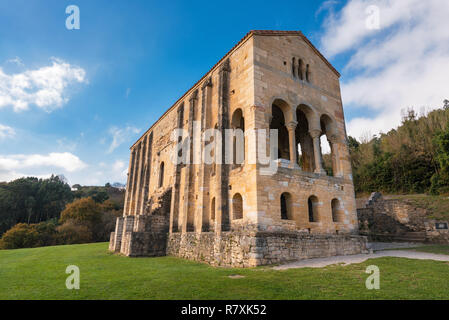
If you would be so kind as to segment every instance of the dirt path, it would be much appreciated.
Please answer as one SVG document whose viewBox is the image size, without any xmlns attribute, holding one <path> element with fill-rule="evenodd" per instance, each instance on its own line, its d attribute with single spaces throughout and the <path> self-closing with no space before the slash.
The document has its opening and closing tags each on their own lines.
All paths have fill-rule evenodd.
<svg viewBox="0 0 449 320">
<path fill-rule="evenodd" d="M 369 259 L 384 257 L 397 257 L 414 259 L 442 261 L 449 261 L 449 255 L 427 253 L 415 251 L 395 250 L 385 250 L 383 251 L 378 251 L 374 253 L 343 256 L 338 256 L 323 258 L 310 259 L 302 260 L 274 267 L 275 270 L 284 270 L 292 268 L 304 268 L 308 267 L 315 268 L 319 268 L 335 264 L 340 264 L 347 265 L 357 263 L 361 263 Z"/>
</svg>

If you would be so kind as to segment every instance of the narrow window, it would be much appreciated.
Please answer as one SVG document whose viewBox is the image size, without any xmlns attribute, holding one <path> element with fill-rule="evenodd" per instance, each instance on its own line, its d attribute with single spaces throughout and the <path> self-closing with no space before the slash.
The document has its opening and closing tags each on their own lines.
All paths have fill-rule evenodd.
<svg viewBox="0 0 449 320">
<path fill-rule="evenodd" d="M 304 79 L 303 72 L 303 63 L 302 59 L 298 59 L 298 77 L 302 80 Z"/>
<path fill-rule="evenodd" d="M 160 166 L 159 181 L 159 187 L 160 189 L 163 185 L 164 179 L 164 162 L 161 162 Z"/>
<path fill-rule="evenodd" d="M 281 219 L 286 220 L 291 220 L 293 219 L 291 209 L 291 195 L 288 193 L 283 193 L 281 196 L 280 200 L 281 208 Z"/>
<path fill-rule="evenodd" d="M 211 210 L 211 221 L 214 221 L 215 219 L 215 198 L 216 197 L 212 198 L 210 212 Z"/>
<path fill-rule="evenodd" d="M 309 222 L 318 222 L 318 200 L 316 196 L 310 196 L 308 200 L 308 208 L 309 218 Z"/>
<path fill-rule="evenodd" d="M 232 203 L 233 215 L 233 219 L 242 219 L 243 217 L 243 201 L 242 196 L 238 193 L 237 193 L 233 196 Z"/>
</svg>

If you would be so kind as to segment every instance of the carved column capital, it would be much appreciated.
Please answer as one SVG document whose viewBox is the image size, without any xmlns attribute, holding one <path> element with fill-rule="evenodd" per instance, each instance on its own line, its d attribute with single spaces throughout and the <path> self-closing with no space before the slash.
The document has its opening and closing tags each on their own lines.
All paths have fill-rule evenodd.
<svg viewBox="0 0 449 320">
<path fill-rule="evenodd" d="M 211 77 L 210 77 L 206 79 L 203 83 L 201 87 L 202 92 L 203 91 L 208 87 L 212 87 L 212 81 Z"/>
<path fill-rule="evenodd" d="M 313 129 L 309 131 L 309 132 L 310 135 L 313 139 L 318 138 L 320 137 L 322 133 L 321 130 L 317 129 Z"/>
<path fill-rule="evenodd" d="M 197 100 L 198 98 L 198 90 L 195 90 L 191 95 L 189 99 L 190 102 L 192 102 L 192 100 Z"/>
<path fill-rule="evenodd" d="M 220 73 L 225 72 L 230 72 L 231 70 L 230 66 L 230 62 L 229 59 L 226 59 L 222 64 L 220 68 Z"/>
<path fill-rule="evenodd" d="M 332 135 L 327 139 L 333 144 L 336 144 L 340 142 L 341 142 L 337 134 L 334 134 Z"/>
<path fill-rule="evenodd" d="M 298 122 L 296 121 L 290 121 L 290 122 L 286 124 L 286 129 L 287 127 L 288 131 L 294 131 L 296 128 L 298 124 Z"/>
</svg>

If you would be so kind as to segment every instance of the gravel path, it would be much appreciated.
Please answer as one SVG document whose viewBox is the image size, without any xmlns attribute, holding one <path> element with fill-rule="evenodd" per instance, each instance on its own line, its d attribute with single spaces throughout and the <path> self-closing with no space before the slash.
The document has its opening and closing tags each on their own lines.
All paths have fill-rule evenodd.
<svg viewBox="0 0 449 320">
<path fill-rule="evenodd" d="M 304 268 L 306 267 L 319 268 L 335 264 L 340 264 L 347 265 L 357 263 L 361 263 L 369 259 L 384 257 L 397 257 L 414 259 L 444 261 L 449 261 L 449 255 L 436 254 L 414 251 L 392 250 L 387 250 L 383 251 L 378 251 L 374 253 L 343 256 L 338 256 L 323 258 L 301 260 L 283 265 L 272 267 L 276 270 L 284 270 L 292 268 Z"/>
</svg>

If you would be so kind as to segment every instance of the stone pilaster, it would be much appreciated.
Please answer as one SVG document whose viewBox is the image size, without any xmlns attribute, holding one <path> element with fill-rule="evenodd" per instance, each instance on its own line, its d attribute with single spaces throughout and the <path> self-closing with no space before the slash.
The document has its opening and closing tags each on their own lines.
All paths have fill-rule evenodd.
<svg viewBox="0 0 449 320">
<path fill-rule="evenodd" d="M 174 165 L 173 180 L 174 182 L 172 188 L 172 195 L 170 213 L 170 226 L 169 228 L 170 232 L 179 232 L 179 211 L 180 197 L 179 193 L 180 189 L 180 178 L 181 164 L 177 163 Z M 184 116 L 184 105 L 183 103 L 178 107 L 177 114 L 177 128 L 179 129 L 183 128 Z M 178 137 L 178 143 L 182 143 L 182 137 Z"/>
<path fill-rule="evenodd" d="M 226 146 L 225 139 L 222 139 L 221 152 L 221 158 L 217 164 L 216 176 L 216 210 L 215 233 L 219 234 L 223 231 L 228 231 L 230 227 L 229 203 L 228 198 L 229 170 L 229 165 L 225 164 Z M 218 104 L 219 108 L 218 113 L 218 130 L 223 138 L 224 138 L 225 129 L 229 128 L 229 74 L 231 70 L 228 59 L 223 62 L 219 72 L 219 87 Z"/>
<path fill-rule="evenodd" d="M 129 210 L 131 199 L 132 191 L 133 175 L 135 156 L 136 158 L 135 150 L 132 150 L 131 153 L 129 163 L 129 169 L 127 183 L 126 188 L 125 199 L 123 215 L 125 215 L 129 214 Z"/>
<path fill-rule="evenodd" d="M 209 231 L 210 222 L 209 217 L 210 213 L 208 209 L 209 205 L 209 198 L 208 194 L 209 186 L 209 179 L 206 179 L 205 171 L 206 169 L 204 159 L 205 141 L 201 139 L 201 160 L 199 172 L 199 183 L 198 187 L 199 199 L 197 209 L 201 217 L 201 231 L 205 232 Z M 206 129 L 206 123 L 209 106 L 208 102 L 211 97 L 212 81 L 210 77 L 202 84 L 201 90 L 201 137 Z"/>
</svg>

